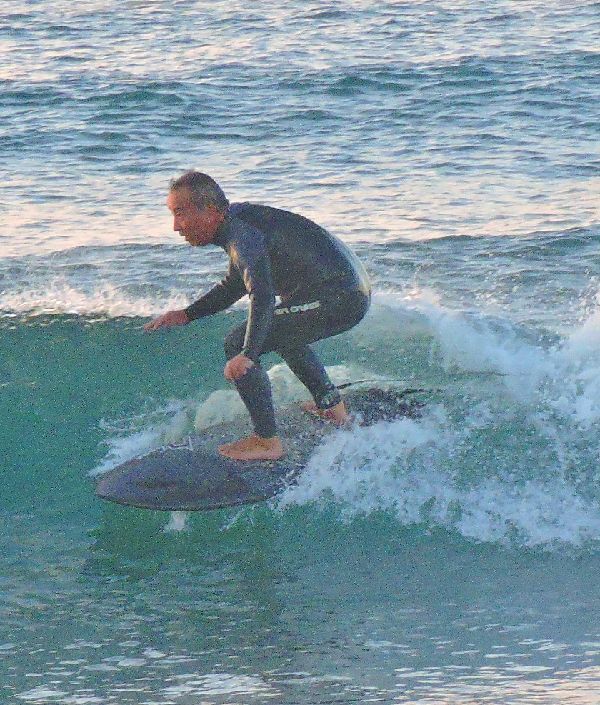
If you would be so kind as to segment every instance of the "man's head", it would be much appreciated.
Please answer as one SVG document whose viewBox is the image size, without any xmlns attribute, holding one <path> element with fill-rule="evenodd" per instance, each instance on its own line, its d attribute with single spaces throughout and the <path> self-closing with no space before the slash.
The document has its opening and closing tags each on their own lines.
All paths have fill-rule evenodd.
<svg viewBox="0 0 600 705">
<path fill-rule="evenodd" d="M 173 229 L 181 234 L 189 244 L 196 246 L 208 245 L 213 242 L 215 234 L 224 219 L 229 203 L 221 188 L 211 177 L 203 173 L 195 171 L 189 171 L 171 182 L 167 201 L 167 205 L 174 217 Z"/>
</svg>

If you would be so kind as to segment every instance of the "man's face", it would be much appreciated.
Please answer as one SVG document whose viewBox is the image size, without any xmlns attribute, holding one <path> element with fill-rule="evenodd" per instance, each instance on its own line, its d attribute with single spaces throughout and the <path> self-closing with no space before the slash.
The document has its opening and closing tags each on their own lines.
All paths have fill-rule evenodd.
<svg viewBox="0 0 600 705">
<path fill-rule="evenodd" d="M 183 188 L 169 192 L 166 203 L 174 218 L 173 229 L 181 234 L 191 246 L 204 246 L 210 244 L 213 240 L 216 232 L 223 220 L 223 216 L 217 209 L 212 206 L 200 208 L 194 203 L 191 192 L 187 189 Z"/>
</svg>

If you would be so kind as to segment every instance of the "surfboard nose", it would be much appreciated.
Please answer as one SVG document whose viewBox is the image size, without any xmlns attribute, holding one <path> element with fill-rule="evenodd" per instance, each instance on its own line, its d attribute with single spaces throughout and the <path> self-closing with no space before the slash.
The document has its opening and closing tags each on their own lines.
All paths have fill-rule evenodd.
<svg viewBox="0 0 600 705">
<path fill-rule="evenodd" d="M 110 472 L 99 481 L 96 487 L 96 495 L 103 499 L 136 507 L 152 509 L 159 507 L 164 510 L 173 511 L 196 509 L 200 503 L 218 506 L 226 488 L 229 494 L 233 491 L 243 492 L 245 483 L 242 478 L 223 472 L 216 474 L 211 472 L 210 477 L 203 477 L 201 469 L 188 464 L 172 466 L 169 462 L 157 462 L 153 467 L 149 467 L 146 459 L 143 472 L 137 473 L 134 465 L 120 467 L 118 472 Z"/>
<path fill-rule="evenodd" d="M 159 450 L 143 457 L 131 460 L 106 473 L 98 480 L 95 491 L 99 498 L 125 505 L 141 508 L 170 511 L 185 511 L 215 509 L 238 504 L 259 502 L 271 496 L 282 485 L 286 472 L 271 472 L 262 464 L 254 469 L 252 464 L 242 465 L 208 452 L 169 448 L 167 452 Z"/>
</svg>

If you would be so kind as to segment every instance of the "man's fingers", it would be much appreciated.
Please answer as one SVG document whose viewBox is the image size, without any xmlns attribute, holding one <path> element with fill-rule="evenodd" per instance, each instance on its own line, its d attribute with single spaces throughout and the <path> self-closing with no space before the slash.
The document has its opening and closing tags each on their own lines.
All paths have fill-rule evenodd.
<svg viewBox="0 0 600 705">
<path fill-rule="evenodd" d="M 190 322 L 183 310 L 180 311 L 170 311 L 158 317 L 149 323 L 144 328 L 148 331 L 153 331 L 163 327 L 168 327 L 184 325 Z"/>
<path fill-rule="evenodd" d="M 144 330 L 147 331 L 152 331 L 156 330 L 161 327 L 162 320 L 161 319 L 162 317 L 155 319 L 144 326 Z"/>
</svg>

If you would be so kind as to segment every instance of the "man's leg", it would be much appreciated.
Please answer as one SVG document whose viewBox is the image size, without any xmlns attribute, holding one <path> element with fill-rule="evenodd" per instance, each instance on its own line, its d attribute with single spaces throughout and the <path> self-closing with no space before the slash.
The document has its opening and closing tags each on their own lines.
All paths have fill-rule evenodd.
<svg viewBox="0 0 600 705">
<path fill-rule="evenodd" d="M 322 363 L 308 344 L 317 340 L 333 336 L 350 329 L 362 319 L 369 307 L 369 297 L 359 292 L 341 292 L 335 295 L 318 300 L 286 302 L 276 308 L 271 329 L 263 346 L 262 353 L 274 351 L 281 355 L 294 373 L 309 390 L 315 401 L 314 408 L 307 409 L 338 423 L 343 423 L 348 416 L 338 391 L 329 378 Z M 276 459 L 283 454 L 281 443 L 277 436 L 270 382 L 266 373 L 259 364 L 255 364 L 244 376 L 234 383 L 250 415 L 255 431 L 253 436 L 220 448 L 222 454 L 239 460 Z M 245 323 L 232 330 L 225 340 L 225 352 L 230 360 L 242 350 L 246 329 Z"/>
<path fill-rule="evenodd" d="M 315 402 L 303 403 L 303 408 L 335 423 L 342 424 L 347 420 L 348 415 L 338 390 L 331 381 L 321 361 L 308 344 L 314 341 L 334 336 L 355 326 L 364 316 L 369 308 L 370 298 L 360 292 L 340 292 L 315 301 L 282 304 L 276 309 L 272 328 L 265 344 L 265 351 L 273 350 L 280 354 L 293 372 L 310 392 Z"/>
<path fill-rule="evenodd" d="M 270 381 L 267 374 L 259 364 L 255 363 L 243 376 L 235 381 L 236 388 L 250 415 L 255 432 L 252 436 L 220 447 L 219 451 L 222 455 L 238 460 L 275 460 L 283 455 L 283 449 L 280 441 L 277 436 Z M 227 359 L 231 359 L 239 353 L 242 347 L 246 329 L 246 324 L 234 328 L 225 340 L 225 350 Z"/>
<path fill-rule="evenodd" d="M 312 395 L 314 402 L 307 402 L 302 405 L 305 410 L 320 416 L 335 423 L 342 424 L 348 419 L 348 415 L 337 388 L 330 379 L 322 363 L 310 346 L 306 345 L 293 348 L 277 350 L 291 370 L 305 386 Z"/>
</svg>

